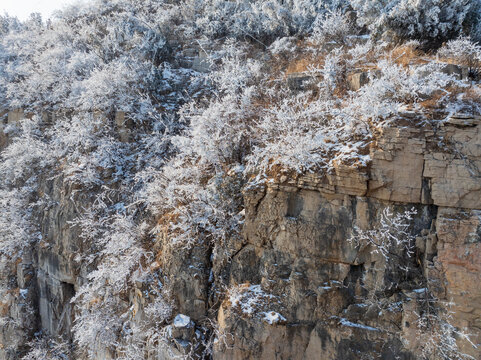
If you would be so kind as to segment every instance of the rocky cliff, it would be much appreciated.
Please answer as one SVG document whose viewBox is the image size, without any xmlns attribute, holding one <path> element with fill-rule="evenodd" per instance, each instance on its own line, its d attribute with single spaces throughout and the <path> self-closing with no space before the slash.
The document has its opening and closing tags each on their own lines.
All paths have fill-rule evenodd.
<svg viewBox="0 0 481 360">
<path fill-rule="evenodd" d="M 481 0 L 436 1 L 190 0 L 100 0 L 59 11 L 53 21 L 43 22 L 37 14 L 24 22 L 0 14 L 0 360 L 21 360 L 306 359 L 481 360 L 481 152 Z"/>
<path fill-rule="evenodd" d="M 215 356 L 224 359 L 237 358 L 318 359 L 419 358 L 420 339 L 416 333 L 416 317 L 421 313 L 419 300 L 427 288 L 436 293 L 438 305 L 452 313 L 452 325 L 468 329 L 475 344 L 480 342 L 480 292 L 477 285 L 481 268 L 480 237 L 480 159 L 480 119 L 459 116 L 438 129 L 395 128 L 381 134 L 370 150 L 373 161 L 370 167 L 362 170 L 345 166 L 337 168 L 333 174 L 303 176 L 296 179 L 280 176 L 267 183 L 266 188 L 245 192 L 246 216 L 244 243 L 232 260 L 230 282 L 237 285 L 244 284 L 239 291 L 247 296 L 254 283 L 270 294 L 257 303 L 255 311 L 249 312 L 231 301 L 224 301 L 219 312 L 219 326 L 226 336 L 224 343 L 217 344 Z M 369 229 L 378 227 L 381 215 L 387 207 L 398 213 L 414 208 L 413 227 L 417 236 L 414 264 L 408 274 L 403 274 L 398 263 L 387 263 L 379 253 L 353 247 L 347 240 L 354 227 Z M 457 339 L 464 352 L 478 359 L 481 352 L 463 339 Z M 268 315 L 272 310 L 281 314 L 272 321 Z"/>
<path fill-rule="evenodd" d="M 230 239 L 214 252 L 209 241 L 192 248 L 170 246 L 167 238 L 161 233 L 153 249 L 157 260 L 149 266 L 153 275 L 160 270 L 176 309 L 167 335 L 170 345 L 143 357 L 160 359 L 185 354 L 195 357 L 203 347 L 213 345 L 213 359 L 419 359 L 428 345 L 454 339 L 461 353 L 480 358 L 481 333 L 481 290 L 478 286 L 481 269 L 481 118 L 458 115 L 438 127 L 416 127 L 400 123 L 378 133 L 368 149 L 372 160 L 368 167 L 343 164 L 328 172 L 299 176 L 281 170 L 262 183 L 245 188 L 243 194 L 245 209 L 242 237 Z M 79 260 L 79 254 L 87 252 L 77 230 L 69 224 L 78 214 L 78 208 L 94 200 L 59 178 L 46 178 L 40 182 L 39 192 L 50 201 L 35 216 L 40 225 L 40 239 L 1 275 L 10 280 L 13 290 L 5 291 L 0 302 L 0 313 L 11 321 L 1 323 L 0 342 L 0 359 L 16 359 L 34 332 L 42 331 L 72 341 L 71 333 L 76 314 L 71 301 L 85 281 L 90 264 Z M 387 257 L 372 243 L 349 241 L 354 233 L 382 228 L 385 214 L 393 216 L 411 213 L 408 232 L 416 244 L 410 256 L 403 248 L 390 249 L 392 256 Z M 145 306 L 149 301 L 149 286 L 139 280 L 122 301 L 132 323 L 141 323 L 147 316 Z M 77 355 L 73 358 L 118 358 L 119 354 L 99 341 L 95 355 Z M 210 336 L 200 332 L 209 322 L 216 323 Z M 432 359 L 442 358 L 442 347 L 431 351 Z M 421 330 L 432 322 L 428 338 Z M 215 337 L 214 345 L 199 341 Z M 458 330 L 471 334 L 464 339 Z"/>
</svg>

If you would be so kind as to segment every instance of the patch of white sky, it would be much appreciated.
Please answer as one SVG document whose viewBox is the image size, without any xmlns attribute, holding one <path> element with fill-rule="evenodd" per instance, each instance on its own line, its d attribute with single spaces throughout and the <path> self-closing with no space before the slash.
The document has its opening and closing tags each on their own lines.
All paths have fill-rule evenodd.
<svg viewBox="0 0 481 360">
<path fill-rule="evenodd" d="M 0 14 L 8 13 L 11 16 L 15 16 L 22 20 L 28 19 L 31 13 L 40 13 L 43 19 L 47 19 L 51 17 L 54 11 L 59 10 L 68 5 L 73 4 L 91 1 L 93 0 L 0 0 Z"/>
</svg>

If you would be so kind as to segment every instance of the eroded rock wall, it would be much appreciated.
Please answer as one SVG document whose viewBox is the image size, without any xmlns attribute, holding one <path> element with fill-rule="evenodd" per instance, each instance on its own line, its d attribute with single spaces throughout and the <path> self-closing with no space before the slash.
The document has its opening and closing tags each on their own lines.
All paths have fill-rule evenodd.
<svg viewBox="0 0 481 360">
<path fill-rule="evenodd" d="M 480 186 L 481 182 L 480 119 L 458 116 L 434 129 L 406 127 L 396 127 L 385 130 L 371 146 L 371 166 L 363 170 L 341 166 L 333 174 L 309 175 L 294 179 L 280 175 L 264 188 L 246 192 L 245 246 L 232 260 L 231 285 L 259 284 L 268 296 L 254 313 L 247 312 L 237 303 L 225 300 L 219 313 L 219 324 L 225 337 L 216 347 L 215 359 L 344 359 L 393 358 L 410 359 L 421 358 L 420 339 L 416 330 L 416 312 L 421 311 L 415 301 L 425 285 L 436 295 L 437 306 L 451 313 L 450 324 L 471 334 L 473 344 L 481 343 L 481 291 L 476 284 L 481 279 Z M 416 249 L 409 275 L 403 273 L 395 262 L 390 264 L 372 248 L 361 251 L 348 241 L 354 225 L 364 230 L 379 227 L 381 215 L 387 207 L 398 213 L 412 209 L 416 210 L 412 231 L 417 234 Z M 481 351 L 465 340 L 458 338 L 459 351 L 479 359 Z M 265 313 L 278 312 L 284 318 L 274 323 Z M 400 306 L 384 307 L 388 303 Z"/>
<path fill-rule="evenodd" d="M 161 269 L 177 312 L 190 317 L 189 329 L 173 329 L 172 336 L 177 343 L 171 352 L 157 352 L 149 358 L 160 359 L 188 352 L 199 335 L 196 331 L 211 318 L 218 320 L 218 339 L 214 345 L 213 359 L 418 359 L 421 344 L 415 324 L 423 289 L 427 288 L 436 297 L 438 306 L 451 312 L 450 324 L 470 333 L 473 344 L 481 344 L 481 237 L 481 121 L 477 118 L 457 116 L 435 128 L 400 125 L 382 130 L 370 147 L 371 164 L 365 168 L 342 164 L 330 173 L 295 176 L 282 173 L 258 187 L 246 189 L 244 194 L 245 218 L 243 237 L 230 240 L 215 250 L 208 241 L 192 249 L 173 250 L 167 238 L 160 238 L 154 250 L 159 254 L 155 263 Z M 1 276 L 10 278 L 17 290 L 9 292 L 0 302 L 0 313 L 17 321 L 0 325 L 0 359 L 15 359 L 33 332 L 40 330 L 72 341 L 71 329 L 75 319 L 75 311 L 70 301 L 83 283 L 89 268 L 83 265 L 80 256 L 86 252 L 79 230 L 69 223 L 78 216 L 78 209 L 91 203 L 93 194 L 84 195 L 60 178 L 47 178 L 38 186 L 47 202 L 41 213 L 37 214 L 42 240 Z M 411 230 L 416 236 L 416 252 L 408 261 L 410 272 L 402 271 L 406 259 L 389 261 L 369 247 L 360 248 L 348 241 L 355 227 L 366 230 L 378 228 L 386 208 L 396 214 L 415 209 Z M 148 295 L 142 284 L 136 284 L 125 304 L 135 322 L 145 318 L 144 308 Z M 459 350 L 476 358 L 481 357 L 480 346 L 476 349 L 466 340 L 458 339 Z M 97 359 L 116 358 L 116 354 L 99 345 Z M 256 301 L 245 306 L 251 298 Z"/>
</svg>

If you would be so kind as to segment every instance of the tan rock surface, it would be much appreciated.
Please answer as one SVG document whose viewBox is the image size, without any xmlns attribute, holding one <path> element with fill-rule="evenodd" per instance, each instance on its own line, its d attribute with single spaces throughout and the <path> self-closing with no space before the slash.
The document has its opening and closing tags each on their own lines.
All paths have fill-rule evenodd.
<svg viewBox="0 0 481 360">
<path fill-rule="evenodd" d="M 481 279 L 480 213 L 481 205 L 481 178 L 477 170 L 481 159 L 479 123 L 477 119 L 456 118 L 435 131 L 405 127 L 386 129 L 371 149 L 372 164 L 366 170 L 341 165 L 331 174 L 312 174 L 270 183 L 267 189 L 246 193 L 245 237 L 248 245 L 233 260 L 233 269 L 241 269 L 243 263 L 252 265 L 237 282 L 259 283 L 264 291 L 278 296 L 282 305 L 280 310 L 287 323 L 269 327 L 255 316 L 245 317 L 231 310 L 226 302 L 221 308 L 220 328 L 233 337 L 227 348 L 218 348 L 214 358 L 223 359 L 292 358 L 359 359 L 361 355 L 389 358 L 385 344 L 401 359 L 414 359 L 422 345 L 415 326 L 420 308 L 416 301 L 406 301 L 402 311 L 388 312 L 369 302 L 374 293 L 385 287 L 386 278 L 396 277 L 396 264 L 390 264 L 368 250 L 359 253 L 347 240 L 354 224 L 364 229 L 377 228 L 380 214 L 385 207 L 394 207 L 395 211 L 416 207 L 417 259 L 442 307 L 450 301 L 454 302 L 451 324 L 466 329 L 474 343 L 480 343 L 481 294 L 478 290 Z M 396 296 L 419 297 L 413 282 L 410 288 L 381 301 L 396 303 Z M 460 349 L 475 358 L 481 356 L 481 351 L 459 338 Z M 278 348 L 272 344 L 287 342 L 289 346 Z"/>
<path fill-rule="evenodd" d="M 441 267 L 444 276 L 446 292 L 445 296 L 446 308 L 452 312 L 453 324 L 473 335 L 471 339 L 474 343 L 481 343 L 481 288 L 480 284 L 481 276 L 481 211 L 461 211 L 450 208 L 443 208 L 439 210 L 436 225 L 439 242 L 437 261 Z M 470 345 L 462 341 L 463 351 L 475 357 L 479 355 L 479 351 L 475 351 Z"/>
</svg>

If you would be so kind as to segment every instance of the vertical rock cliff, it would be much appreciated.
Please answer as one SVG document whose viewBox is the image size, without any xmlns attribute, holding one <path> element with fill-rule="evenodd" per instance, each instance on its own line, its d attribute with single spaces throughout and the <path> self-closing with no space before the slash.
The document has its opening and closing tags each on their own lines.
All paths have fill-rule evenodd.
<svg viewBox="0 0 481 360">
<path fill-rule="evenodd" d="M 333 174 L 303 176 L 296 179 L 280 176 L 267 183 L 264 188 L 246 192 L 245 242 L 232 260 L 230 282 L 235 285 L 248 284 L 238 290 L 247 297 L 255 283 L 268 294 L 254 303 L 255 311 L 250 312 L 231 299 L 224 301 L 219 312 L 219 325 L 226 340 L 217 344 L 215 357 L 223 359 L 269 358 L 286 359 L 308 359 L 421 358 L 419 351 L 423 339 L 416 337 L 417 316 L 423 311 L 421 298 L 428 289 L 436 294 L 436 303 L 442 309 L 451 313 L 451 324 L 468 330 L 475 345 L 481 341 L 479 276 L 481 268 L 480 224 L 481 119 L 458 117 L 439 129 L 396 128 L 381 134 L 371 149 L 372 165 L 364 170 L 340 166 Z M 415 208 L 411 229 L 416 235 L 416 248 L 410 270 L 404 274 L 395 258 L 388 262 L 378 253 L 357 248 L 347 241 L 354 228 L 373 229 L 380 226 L 381 214 L 388 208 L 397 214 Z M 463 351 L 477 359 L 481 353 L 465 339 L 457 339 Z"/>
</svg>

